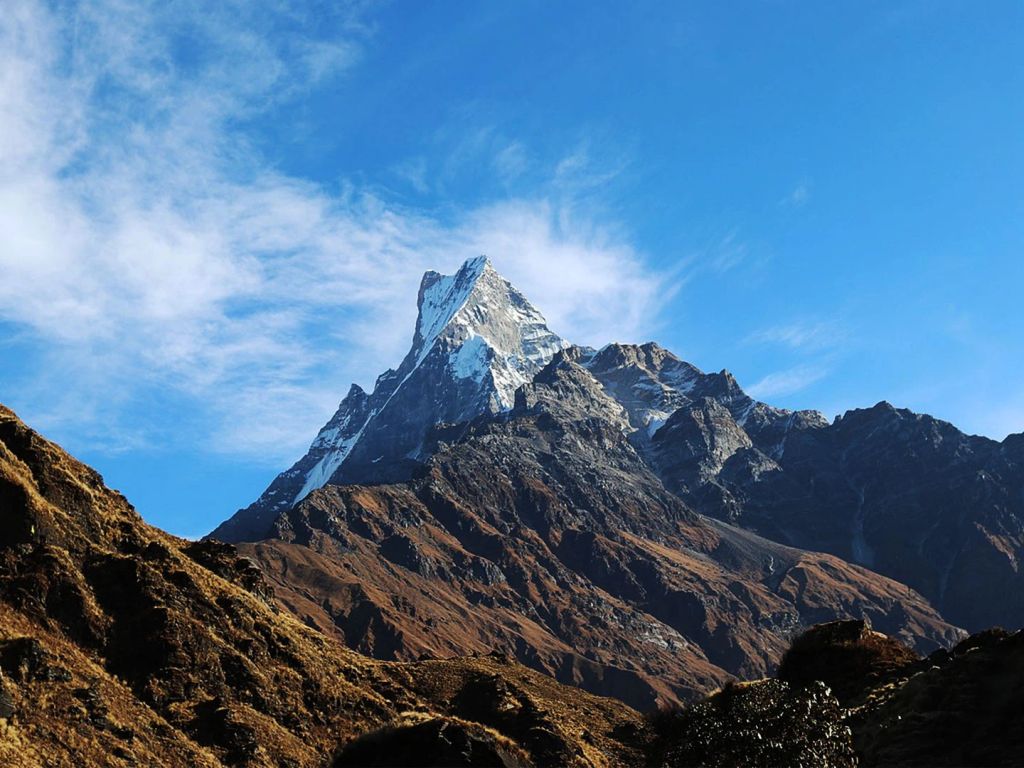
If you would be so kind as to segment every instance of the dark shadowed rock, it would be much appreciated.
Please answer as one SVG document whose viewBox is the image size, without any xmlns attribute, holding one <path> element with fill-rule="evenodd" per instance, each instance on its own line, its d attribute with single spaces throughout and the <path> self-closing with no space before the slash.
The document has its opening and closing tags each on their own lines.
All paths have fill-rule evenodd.
<svg viewBox="0 0 1024 768">
<path fill-rule="evenodd" d="M 9 719 L 14 716 L 17 710 L 8 684 L 4 679 L 2 674 L 0 674 L 0 718 Z"/>
<path fill-rule="evenodd" d="M 940 652 L 907 669 L 905 677 L 875 686 L 864 704 L 852 710 L 849 720 L 862 766 L 1024 766 L 1024 633 L 986 632 L 965 641 L 951 653 Z"/>
<path fill-rule="evenodd" d="M 345 747 L 333 761 L 334 768 L 530 768 L 532 764 L 527 753 L 499 734 L 482 726 L 454 718 L 434 718 L 423 721 L 391 726 L 362 736 Z"/>
<path fill-rule="evenodd" d="M 977 630 L 993 624 L 1024 625 L 1024 572 L 1017 565 L 1024 557 L 1024 462 L 1013 436 L 1002 443 L 964 434 L 946 422 L 881 403 L 872 408 L 850 411 L 831 425 L 794 420 L 782 439 L 770 444 L 757 440 L 745 424 L 688 410 L 678 411 L 654 437 L 650 457 L 665 483 L 700 511 L 748 527 L 772 539 L 798 547 L 826 551 L 906 583 L 929 599 L 951 622 Z M 753 447 L 742 447 L 742 433 L 750 435 Z"/>
<path fill-rule="evenodd" d="M 839 621 L 816 626 L 795 639 L 783 657 L 777 673 L 778 678 L 798 687 L 804 687 L 816 681 L 824 682 L 844 705 L 849 705 L 880 684 L 897 676 L 920 659 L 919 655 L 898 641 L 872 630 L 864 621 Z"/>
<path fill-rule="evenodd" d="M 797 690 L 778 680 L 764 680 L 747 684 L 731 684 L 720 692 L 682 711 L 662 714 L 654 718 L 654 726 L 660 737 L 654 748 L 654 763 L 668 768 L 699 766 L 730 768 L 737 766 L 773 768 L 779 766 L 834 766 L 838 768 L 852 768 L 857 765 L 850 730 L 843 722 L 843 713 L 837 701 L 823 684 L 818 682 Z"/>
</svg>

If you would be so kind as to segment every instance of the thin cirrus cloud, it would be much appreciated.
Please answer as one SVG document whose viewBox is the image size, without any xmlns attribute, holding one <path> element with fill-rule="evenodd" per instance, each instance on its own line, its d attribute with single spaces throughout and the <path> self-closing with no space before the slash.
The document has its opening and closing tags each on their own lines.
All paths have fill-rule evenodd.
<svg viewBox="0 0 1024 768">
<path fill-rule="evenodd" d="M 782 347 L 803 362 L 768 374 L 748 388 L 749 394 L 760 399 L 784 397 L 801 391 L 824 379 L 831 373 L 838 349 L 848 338 L 847 330 L 840 322 L 828 320 L 809 320 L 805 319 L 764 328 L 746 336 L 745 343 Z"/>
<path fill-rule="evenodd" d="M 805 179 L 799 182 L 790 192 L 779 201 L 779 205 L 784 208 L 790 208 L 794 209 L 801 208 L 807 204 L 811 199 L 812 185 L 809 180 Z"/>
<path fill-rule="evenodd" d="M 596 227 L 581 207 L 549 202 L 545 195 L 494 203 L 442 222 L 349 185 L 337 192 L 277 171 L 251 147 L 239 124 L 357 66 L 372 38 L 361 18 L 342 9 L 326 24 L 287 4 L 171 4 L 129 9 L 116 2 L 86 4 L 58 17 L 40 3 L 14 2 L 0 20 L 0 284 L 0 320 L 5 334 L 33 347 L 32 366 L 23 379 L 2 378 L 14 398 L 34 410 L 42 428 L 52 424 L 114 447 L 143 447 L 162 427 L 132 415 L 154 390 L 193 408 L 197 438 L 214 450 L 276 463 L 293 456 L 334 407 L 347 379 L 367 380 L 385 366 L 396 364 L 411 336 L 418 276 L 427 268 L 454 269 L 467 256 L 485 253 L 543 309 L 555 330 L 580 343 L 599 343 L 613 336 L 640 336 L 658 308 L 661 280 L 622 236 Z M 517 172 L 525 147 L 494 158 L 509 173 Z M 195 48 L 187 57 L 178 50 L 184 38 Z"/>
<path fill-rule="evenodd" d="M 847 337 L 847 331 L 840 323 L 832 321 L 815 321 L 801 320 L 795 322 L 767 327 L 750 334 L 746 339 L 747 343 L 780 345 L 796 351 L 809 352 L 817 352 L 827 350 L 842 344 Z"/>
<path fill-rule="evenodd" d="M 827 376 L 829 372 L 827 367 L 809 364 L 801 365 L 769 374 L 758 381 L 747 389 L 748 394 L 757 399 L 767 399 L 786 396 L 803 390 Z"/>
</svg>

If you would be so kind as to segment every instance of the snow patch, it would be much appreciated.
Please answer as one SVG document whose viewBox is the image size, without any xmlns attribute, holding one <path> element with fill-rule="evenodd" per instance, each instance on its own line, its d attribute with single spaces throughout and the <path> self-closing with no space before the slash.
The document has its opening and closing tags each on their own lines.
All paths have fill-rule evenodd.
<svg viewBox="0 0 1024 768">
<path fill-rule="evenodd" d="M 464 343 L 449 355 L 449 367 L 455 377 L 462 379 L 472 379 L 480 384 L 483 380 L 490 367 L 493 351 L 485 338 L 473 333 Z"/>
<path fill-rule="evenodd" d="M 653 438 L 654 434 L 665 424 L 669 416 L 666 412 L 650 410 L 646 412 L 643 417 L 646 433 L 648 438 Z"/>
<path fill-rule="evenodd" d="M 332 450 L 323 456 L 306 475 L 305 483 L 292 502 L 292 505 L 296 504 L 313 491 L 323 486 L 342 464 L 362 435 L 376 412 L 372 412 L 357 433 L 340 443 Z"/>
<path fill-rule="evenodd" d="M 466 262 L 455 275 L 440 277 L 424 291 L 417 324 L 417 340 L 419 348 L 416 365 L 421 364 L 441 333 L 458 312 L 463 308 L 476 286 L 477 281 L 488 265 L 486 258 L 479 257 Z"/>
</svg>

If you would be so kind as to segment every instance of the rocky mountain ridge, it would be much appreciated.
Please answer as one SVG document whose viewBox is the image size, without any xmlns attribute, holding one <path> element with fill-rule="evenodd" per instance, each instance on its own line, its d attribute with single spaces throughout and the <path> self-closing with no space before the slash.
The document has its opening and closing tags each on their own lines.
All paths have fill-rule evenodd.
<svg viewBox="0 0 1024 768">
<path fill-rule="evenodd" d="M 869 616 L 879 626 L 926 650 L 954 642 L 961 634 L 909 589 L 838 559 L 783 547 L 734 527 L 698 516 L 665 488 L 644 461 L 630 436 L 628 415 L 587 368 L 588 352 L 572 347 L 557 354 L 532 382 L 519 388 L 513 409 L 434 431 L 432 457 L 413 480 L 398 485 L 326 485 L 280 516 L 259 542 L 238 545 L 265 570 L 285 608 L 364 653 L 399 659 L 497 649 L 562 680 L 643 708 L 694 698 L 734 677 L 764 676 L 774 667 L 793 631 L 830 618 Z"/>
<path fill-rule="evenodd" d="M 817 412 L 781 410 L 750 398 L 727 371 L 705 373 L 655 344 L 610 344 L 600 350 L 571 346 L 547 330 L 542 317 L 488 262 L 476 258 L 451 276 L 424 275 L 413 345 L 399 369 L 382 374 L 371 396 L 354 387 L 304 458 L 213 534 L 242 544 L 278 588 L 279 601 L 306 621 L 381 659 L 498 649 L 559 678 L 642 706 L 692 697 L 734 676 L 764 675 L 777 663 L 790 634 L 811 623 L 840 618 L 865 618 L 922 649 L 956 642 L 959 622 L 975 630 L 990 623 L 1024 624 L 1019 571 L 1024 474 L 1014 438 L 1000 444 L 963 435 L 950 425 L 883 406 L 830 422 Z"/>
<path fill-rule="evenodd" d="M 744 428 L 712 400 L 679 410 L 653 440 L 652 462 L 667 487 L 701 512 L 751 529 L 768 538 L 794 546 L 825 551 L 885 574 L 918 590 L 950 621 L 974 631 L 993 625 L 1016 627 L 1024 625 L 1024 574 L 1020 567 L 1024 550 L 1024 442 L 1018 434 L 1000 442 L 964 434 L 946 422 L 881 403 L 869 409 L 850 411 L 831 424 L 793 423 L 782 449 L 772 453 L 747 440 Z"/>
</svg>

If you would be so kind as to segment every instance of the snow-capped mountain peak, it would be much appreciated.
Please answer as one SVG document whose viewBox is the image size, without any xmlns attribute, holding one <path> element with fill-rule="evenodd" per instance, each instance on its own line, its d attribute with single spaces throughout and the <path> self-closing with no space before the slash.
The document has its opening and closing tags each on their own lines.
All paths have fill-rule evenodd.
<svg viewBox="0 0 1024 768">
<path fill-rule="evenodd" d="M 496 274 L 486 256 L 481 256 L 466 261 L 455 275 L 447 276 L 434 271 L 427 271 L 422 278 L 418 299 L 418 315 L 412 352 L 420 359 L 427 353 L 440 334 L 466 304 L 484 273 L 489 272 Z"/>
<path fill-rule="evenodd" d="M 551 359 L 556 352 L 570 345 L 548 329 L 544 317 L 519 290 L 497 272 L 485 255 L 466 261 L 456 274 L 447 277 L 431 271 L 425 274 L 419 292 L 419 313 L 413 347 L 403 366 L 414 360 L 414 366 L 418 368 L 432 351 L 447 355 L 449 372 L 456 378 L 490 385 L 494 399 L 491 409 L 508 409 L 513 405 L 515 389 L 525 383 Z"/>
<path fill-rule="evenodd" d="M 422 278 L 418 298 L 418 313 L 412 345 L 399 367 L 380 374 L 370 395 L 354 385 L 333 417 L 319 432 L 306 455 L 274 481 L 259 499 L 217 530 L 224 537 L 244 538 L 250 529 L 257 531 L 265 519 L 329 482 L 391 481 L 407 478 L 423 457 L 423 446 L 428 430 L 438 423 L 466 421 L 484 413 L 508 410 L 514 405 L 515 391 L 534 377 L 558 351 L 571 345 L 549 330 L 543 316 L 518 289 L 496 271 L 485 256 L 469 259 L 452 276 L 429 271 Z"/>
</svg>

